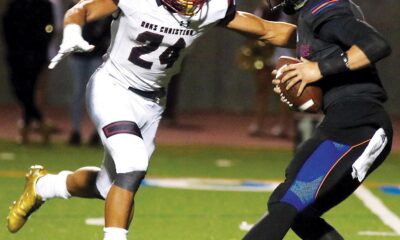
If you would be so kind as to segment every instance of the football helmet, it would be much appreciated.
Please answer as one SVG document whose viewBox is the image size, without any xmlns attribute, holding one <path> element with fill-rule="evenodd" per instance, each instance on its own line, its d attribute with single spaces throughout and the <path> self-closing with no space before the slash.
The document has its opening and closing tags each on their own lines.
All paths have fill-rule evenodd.
<svg viewBox="0 0 400 240">
<path fill-rule="evenodd" d="M 277 5 L 275 5 L 275 6 L 271 3 L 271 0 L 268 0 L 270 5 L 270 6 L 274 6 L 272 9 L 272 11 L 273 11 L 279 8 L 282 8 L 284 13 L 290 15 L 294 14 L 304 6 L 308 0 L 283 0 Z"/>
<path fill-rule="evenodd" d="M 196 14 L 208 0 L 161 0 L 163 4 L 171 9 L 176 12 L 180 14 L 188 16 L 192 16 Z"/>
</svg>

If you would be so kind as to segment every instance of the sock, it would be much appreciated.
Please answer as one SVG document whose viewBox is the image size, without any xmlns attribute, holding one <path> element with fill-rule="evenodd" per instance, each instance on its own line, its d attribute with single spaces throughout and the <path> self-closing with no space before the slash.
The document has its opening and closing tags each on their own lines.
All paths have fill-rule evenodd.
<svg viewBox="0 0 400 240">
<path fill-rule="evenodd" d="M 127 240 L 127 235 L 128 231 L 126 229 L 114 227 L 105 227 L 104 230 L 104 240 Z"/>
<path fill-rule="evenodd" d="M 41 196 L 44 201 L 48 199 L 55 198 L 60 198 L 67 199 L 71 197 L 71 194 L 68 192 L 66 184 L 66 180 L 68 175 L 72 173 L 73 172 L 67 171 L 62 171 L 56 175 L 52 174 L 48 174 L 38 179 L 37 183 L 36 184 L 36 193 L 40 196 Z"/>
</svg>

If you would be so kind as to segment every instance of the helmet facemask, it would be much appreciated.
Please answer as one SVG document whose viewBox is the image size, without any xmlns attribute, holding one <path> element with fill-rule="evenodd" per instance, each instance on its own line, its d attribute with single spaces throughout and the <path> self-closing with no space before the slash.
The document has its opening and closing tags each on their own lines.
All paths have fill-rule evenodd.
<svg viewBox="0 0 400 240">
<path fill-rule="evenodd" d="M 161 0 L 163 3 L 165 5 L 174 11 L 180 14 L 187 16 L 192 16 L 199 12 L 202 7 L 207 0 Z"/>
<path fill-rule="evenodd" d="M 284 13 L 288 14 L 289 15 L 295 14 L 298 11 L 306 4 L 307 0 L 284 0 L 279 4 L 277 5 L 272 8 L 273 11 L 279 8 L 282 8 Z M 271 2 L 270 5 L 272 5 Z M 269 1 L 270 3 L 270 0 Z"/>
</svg>

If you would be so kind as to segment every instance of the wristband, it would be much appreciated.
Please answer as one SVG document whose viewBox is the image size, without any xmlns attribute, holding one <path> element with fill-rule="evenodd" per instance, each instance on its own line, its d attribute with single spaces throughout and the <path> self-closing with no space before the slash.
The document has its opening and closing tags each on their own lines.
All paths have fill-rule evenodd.
<svg viewBox="0 0 400 240">
<path fill-rule="evenodd" d="M 344 72 L 350 71 L 349 64 L 349 60 L 347 54 L 348 53 L 343 53 L 339 56 L 338 56 L 327 59 L 322 60 L 318 62 L 319 68 L 322 76 L 325 77 L 332 75 L 338 74 Z"/>
<path fill-rule="evenodd" d="M 342 59 L 344 63 L 347 68 L 347 70 L 350 70 L 349 63 L 348 55 L 347 52 L 345 52 L 341 54 Z"/>
</svg>

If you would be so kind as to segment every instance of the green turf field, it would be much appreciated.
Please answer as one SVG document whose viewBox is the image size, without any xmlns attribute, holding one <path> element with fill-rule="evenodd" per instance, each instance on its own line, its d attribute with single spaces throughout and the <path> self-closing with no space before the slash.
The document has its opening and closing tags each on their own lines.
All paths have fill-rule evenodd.
<svg viewBox="0 0 400 240">
<path fill-rule="evenodd" d="M 136 216 L 130 231 L 129 240 L 213 240 L 228 240 L 241 239 L 245 232 L 238 228 L 242 221 L 253 223 L 264 213 L 269 193 L 190 190 L 169 189 L 150 187 L 143 187 L 138 193 L 136 205 Z M 73 148 L 58 144 L 45 147 L 38 145 L 27 147 L 20 146 L 0 140 L 0 216 L 1 221 L 0 240 L 81 240 L 102 239 L 102 226 L 85 225 L 85 219 L 90 218 L 101 218 L 103 214 L 103 203 L 98 200 L 87 200 L 81 199 L 61 200 L 57 199 L 49 201 L 34 215 L 20 232 L 13 235 L 8 233 L 6 227 L 6 216 L 8 212 L 8 205 L 16 198 L 24 186 L 23 174 L 33 164 L 42 164 L 49 170 L 54 172 L 64 169 L 74 169 L 87 165 L 99 165 L 102 154 L 101 149 L 83 147 Z M 148 175 L 152 177 L 242 179 L 283 180 L 283 172 L 291 156 L 291 152 L 282 150 L 252 149 L 209 146 L 170 146 L 160 145 L 153 157 Z M 344 235 L 345 239 L 366 239 L 400 239 L 400 236 L 366 236 L 357 234 L 364 231 L 393 233 L 392 229 L 386 225 L 375 215 L 356 197 L 352 196 L 341 205 L 326 215 L 326 219 L 330 222 Z M 400 185 L 400 154 L 392 154 L 385 164 L 367 180 L 367 186 L 395 215 L 400 216 L 400 195 L 386 195 L 377 188 L 383 184 Z M 224 167 L 216 166 L 218 161 L 230 163 Z M 298 239 L 292 232 L 284 239 Z"/>
</svg>

